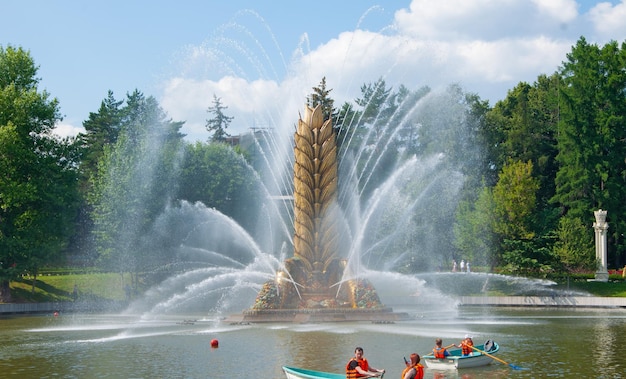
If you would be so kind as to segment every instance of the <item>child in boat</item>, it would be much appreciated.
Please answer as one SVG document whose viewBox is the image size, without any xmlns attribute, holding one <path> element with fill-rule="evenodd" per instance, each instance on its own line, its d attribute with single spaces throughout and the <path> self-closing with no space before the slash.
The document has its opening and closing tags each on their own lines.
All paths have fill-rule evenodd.
<svg viewBox="0 0 626 379">
<path fill-rule="evenodd" d="M 445 347 L 442 347 L 442 339 L 438 337 L 435 341 L 436 345 L 433 349 L 433 353 L 434 357 L 438 359 L 442 359 L 446 358 L 450 354 L 446 349 Z"/>
<path fill-rule="evenodd" d="M 461 348 L 462 350 L 462 356 L 468 356 L 473 354 L 473 346 L 474 346 L 472 338 L 468 333 L 467 335 L 466 333 L 464 341 L 463 339 L 460 344 L 454 346 Z"/>
</svg>

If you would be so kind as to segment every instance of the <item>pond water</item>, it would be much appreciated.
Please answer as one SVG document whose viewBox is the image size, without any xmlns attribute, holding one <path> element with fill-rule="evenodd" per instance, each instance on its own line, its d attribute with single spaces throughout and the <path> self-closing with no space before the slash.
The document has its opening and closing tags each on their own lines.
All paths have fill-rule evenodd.
<svg viewBox="0 0 626 379">
<path fill-rule="evenodd" d="M 366 357 L 374 367 L 387 369 L 386 378 L 398 378 L 404 366 L 403 359 L 415 351 L 421 355 L 429 352 L 438 336 L 444 339 L 444 345 L 458 342 L 467 333 L 473 334 L 476 344 L 492 338 L 502 346 L 497 357 L 522 370 L 518 370 L 494 360 L 493 364 L 484 368 L 447 371 L 425 370 L 427 378 L 626 378 L 626 309 L 563 309 L 462 307 L 458 309 L 438 312 L 420 309 L 394 309 L 408 312 L 415 318 L 391 324 L 357 323 L 311 324 L 272 324 L 230 325 L 205 315 L 172 316 L 148 319 L 137 316 L 109 314 L 71 314 L 27 316 L 23 315 L 3 316 L 0 320 L 0 377 L 7 378 L 231 378 L 237 377 L 285 378 L 280 366 L 289 365 L 325 371 L 342 372 L 355 347 L 363 346 Z M 211 339 L 219 340 L 219 348 L 211 348 Z"/>
</svg>

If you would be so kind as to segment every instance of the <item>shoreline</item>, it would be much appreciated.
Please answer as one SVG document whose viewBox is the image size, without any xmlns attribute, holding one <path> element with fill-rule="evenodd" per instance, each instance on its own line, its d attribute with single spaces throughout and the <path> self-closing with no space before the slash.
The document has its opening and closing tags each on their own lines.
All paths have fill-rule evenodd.
<svg viewBox="0 0 626 379">
<path fill-rule="evenodd" d="M 564 308 L 609 308 L 626 309 L 626 297 L 567 296 L 460 296 L 457 301 L 457 306 L 512 307 L 541 307 Z M 79 301 L 75 302 L 54 302 L 32 303 L 0 303 L 0 315 L 23 314 L 41 314 L 58 312 L 69 313 L 117 312 L 122 311 L 129 302 L 123 301 L 89 302 Z"/>
<path fill-rule="evenodd" d="M 551 307 L 570 308 L 574 307 L 587 308 L 626 308 L 626 297 L 607 297 L 585 296 L 463 296 L 459 298 L 458 306 L 482 306 L 505 307 Z"/>
</svg>

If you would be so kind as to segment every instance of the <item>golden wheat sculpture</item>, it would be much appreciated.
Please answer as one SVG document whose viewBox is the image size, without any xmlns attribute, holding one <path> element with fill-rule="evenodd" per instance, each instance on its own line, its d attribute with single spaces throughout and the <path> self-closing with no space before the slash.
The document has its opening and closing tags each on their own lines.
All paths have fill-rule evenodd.
<svg viewBox="0 0 626 379">
<path fill-rule="evenodd" d="M 337 231 L 336 226 L 337 218 L 332 215 L 336 205 L 337 189 L 337 150 L 336 139 L 331 120 L 323 120 L 323 114 L 321 106 L 314 108 L 306 106 L 304 117 L 299 119 L 294 138 L 295 145 L 294 150 L 295 157 L 294 170 L 294 256 L 299 258 L 307 271 L 318 275 L 326 271 L 337 256 Z"/>
<path fill-rule="evenodd" d="M 285 260 L 283 269 L 277 272 L 276 279 L 267 281 L 257 296 L 254 306 L 246 317 L 261 317 L 259 311 L 290 309 L 335 309 L 378 308 L 382 307 L 375 290 L 367 281 L 354 278 L 343 278 L 347 260 L 339 252 L 339 232 L 338 223 L 340 219 L 337 203 L 338 181 L 338 164 L 336 136 L 331 119 L 324 120 L 321 105 L 314 108 L 306 106 L 304 116 L 299 118 L 294 137 L 294 256 Z M 270 319 L 275 319 L 276 314 L 271 313 Z"/>
</svg>

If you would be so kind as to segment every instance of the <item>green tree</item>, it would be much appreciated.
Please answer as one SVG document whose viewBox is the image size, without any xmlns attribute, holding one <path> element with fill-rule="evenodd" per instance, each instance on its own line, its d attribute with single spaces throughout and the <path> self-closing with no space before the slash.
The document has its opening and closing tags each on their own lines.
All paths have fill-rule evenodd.
<svg viewBox="0 0 626 379">
<path fill-rule="evenodd" d="M 216 142 L 225 142 L 226 138 L 230 136 L 226 131 L 231 122 L 234 118 L 225 115 L 223 111 L 229 108 L 227 106 L 223 106 L 221 102 L 221 98 L 218 98 L 214 93 L 213 100 L 213 105 L 208 108 L 207 112 L 213 115 L 213 118 L 206 120 L 206 127 L 209 132 L 213 132 L 211 137 L 211 141 Z"/>
<path fill-rule="evenodd" d="M 319 105 L 321 105 L 324 120 L 330 119 L 336 112 L 334 108 L 334 100 L 330 96 L 330 92 L 332 92 L 332 89 L 327 89 L 326 82 L 326 77 L 323 77 L 319 85 L 313 88 L 313 93 L 307 97 L 307 106 L 314 108 Z"/>
<path fill-rule="evenodd" d="M 0 46 L 0 172 L 0 270 L 0 301 L 11 301 L 9 282 L 27 271 L 36 276 L 40 266 L 59 260 L 72 232 L 78 202 L 77 183 L 78 156 L 73 140 L 54 137 L 52 131 L 56 122 L 61 120 L 58 102 L 45 91 L 39 91 L 38 86 L 40 79 L 36 77 L 38 69 L 28 51 L 10 46 L 6 49 Z"/>
<path fill-rule="evenodd" d="M 488 101 L 480 99 L 478 95 L 466 92 L 460 100 L 464 106 L 463 110 L 464 114 L 462 122 L 458 127 L 456 135 L 456 142 L 449 151 L 451 155 L 452 167 L 460 171 L 465 177 L 461 197 L 464 201 L 475 202 L 486 187 L 491 187 L 496 183 L 497 173 L 492 158 L 489 153 L 489 149 L 486 123 L 488 114 L 491 110 Z"/>
<path fill-rule="evenodd" d="M 550 253 L 546 248 L 546 242 L 541 238 L 537 240 L 533 224 L 533 217 L 536 204 L 536 193 L 539 187 L 539 181 L 532 176 L 532 162 L 511 161 L 505 165 L 500 173 L 498 182 L 493 190 L 493 194 L 495 206 L 494 211 L 495 221 L 494 230 L 503 244 L 502 261 L 514 272 L 532 271 L 541 268 L 550 262 L 545 262 Z"/>
<path fill-rule="evenodd" d="M 612 228 L 609 243 L 609 261 L 613 261 L 618 265 L 624 263 L 624 223 L 619 221 L 626 218 L 626 208 L 622 200 L 626 195 L 626 143 L 626 131 L 624 127 L 626 110 L 626 44 L 619 45 L 615 42 L 611 42 L 601 48 L 581 38 L 567 56 L 560 73 L 562 78 L 561 89 L 561 108 L 558 139 L 559 151 L 557 157 L 559 168 L 556 178 L 556 192 L 553 199 L 562 209 L 562 213 L 574 219 L 587 219 L 594 209 L 600 208 L 609 210 L 610 222 L 614 222 L 618 227 Z"/>
<path fill-rule="evenodd" d="M 534 176 L 540 179 L 541 186 L 538 201 L 546 205 L 554 194 L 554 180 L 557 166 L 555 159 L 557 152 L 556 134 L 559 114 L 558 99 L 558 85 L 559 78 L 555 75 L 548 77 L 542 74 L 532 86 L 526 83 L 520 83 L 513 90 L 509 91 L 505 100 L 498 102 L 492 111 L 492 117 L 497 114 L 502 138 L 499 146 L 499 156 L 497 162 L 498 167 L 502 167 L 510 159 L 533 162 Z"/>
<path fill-rule="evenodd" d="M 457 214 L 454 226 L 454 244 L 457 249 L 462 252 L 463 257 L 467 259 L 477 266 L 482 265 L 488 265 L 493 268 L 499 263 L 498 256 L 494 253 L 497 251 L 498 243 L 497 236 L 494 231 L 494 221 L 493 212 L 495 205 L 491 187 L 484 187 L 475 203 L 468 201 L 461 201 L 457 209 Z"/>
<path fill-rule="evenodd" d="M 342 156 L 350 156 L 356 163 L 350 170 L 354 171 L 359 179 L 359 186 L 365 198 L 388 176 L 389 170 L 397 161 L 400 152 L 398 148 L 398 135 L 401 125 L 392 121 L 404 97 L 409 94 L 403 90 L 395 93 L 392 88 L 387 86 L 384 79 L 380 78 L 374 83 L 364 84 L 361 88 L 361 97 L 354 101 L 360 108 L 356 111 L 354 121 L 348 125 L 344 123 L 342 127 L 346 129 L 344 133 L 346 144 Z M 363 154 L 363 151 L 373 151 L 377 152 L 374 154 Z M 351 163 L 341 162 L 344 167 L 351 165 Z"/>
<path fill-rule="evenodd" d="M 477 95 L 465 93 L 459 85 L 450 85 L 444 91 L 430 92 L 422 98 L 418 98 L 410 103 L 419 102 L 419 110 L 414 122 L 416 144 L 413 148 L 414 152 L 421 156 L 429 156 L 442 153 L 446 156 L 449 167 L 454 168 L 464 173 L 474 172 L 476 176 L 480 178 L 481 171 L 476 171 L 476 167 L 484 167 L 481 161 L 479 133 L 482 118 L 487 111 L 487 104 L 481 101 Z"/>
<path fill-rule="evenodd" d="M 337 144 L 339 151 L 343 151 L 346 144 L 349 144 L 351 135 L 348 133 L 351 129 L 350 125 L 355 125 L 360 116 L 358 112 L 354 108 L 353 103 L 345 102 L 338 111 L 334 117 L 334 127 L 337 133 Z"/>
<path fill-rule="evenodd" d="M 504 166 L 499 176 L 498 182 L 494 188 L 493 193 L 495 205 L 494 211 L 498 221 L 495 227 L 496 231 L 505 238 L 512 239 L 531 239 L 535 234 L 531 224 L 533 212 L 536 205 L 536 192 L 539 187 L 538 180 L 532 176 L 532 162 L 511 161 Z"/>
<path fill-rule="evenodd" d="M 124 102 L 115 99 L 112 91 L 108 91 L 107 98 L 102 101 L 98 112 L 90 112 L 88 120 L 84 121 L 83 125 L 85 132 L 78 135 L 84 150 L 81 166 L 81 171 L 84 175 L 86 179 L 93 175 L 97 169 L 97 165 L 104 153 L 104 147 L 112 145 L 116 142 L 122 126 L 122 121 L 123 115 L 120 107 Z"/>
<path fill-rule="evenodd" d="M 559 78 L 556 74 L 549 77 L 542 75 L 532 85 L 522 82 L 508 92 L 507 97 L 486 114 L 483 144 L 487 159 L 485 163 L 490 164 L 499 171 L 511 161 L 532 162 L 532 176 L 538 180 L 538 187 L 536 193 L 536 205 L 527 219 L 533 221 L 528 224 L 527 236 L 532 235 L 532 240 L 525 237 L 525 244 L 530 245 L 549 243 L 553 238 L 553 234 L 557 224 L 559 210 L 551 201 L 555 191 L 555 186 L 557 145 L 556 138 L 559 115 Z M 482 170 L 489 182 L 493 181 L 490 170 Z M 499 251 L 498 256 L 507 253 L 506 251 Z M 504 249 L 503 244 L 498 249 Z M 512 242 L 516 238 L 507 240 Z"/>
<path fill-rule="evenodd" d="M 183 162 L 181 166 L 180 184 L 176 198 L 194 203 L 200 201 L 207 207 L 214 208 L 231 217 L 248 230 L 252 230 L 256 224 L 256 210 L 258 204 L 264 201 L 264 196 L 258 188 L 256 176 L 242 155 L 235 152 L 231 147 L 224 144 L 196 142 L 185 147 Z"/>
<path fill-rule="evenodd" d="M 381 77 L 374 83 L 365 84 L 361 86 L 361 98 L 356 99 L 355 103 L 362 108 L 362 118 L 361 123 L 373 125 L 377 120 L 384 116 L 385 105 L 392 94 L 392 88 L 387 87 L 385 80 Z"/>
<path fill-rule="evenodd" d="M 568 271 L 591 270 L 596 270 L 595 256 L 592 230 L 588 224 L 579 219 L 566 216 L 560 219 L 557 231 L 557 239 L 554 245 L 554 254 L 559 258 L 560 262 Z"/>
<path fill-rule="evenodd" d="M 602 152 L 597 148 L 603 149 L 596 118 L 600 104 L 596 101 L 601 88 L 599 81 L 599 76 L 601 72 L 600 51 L 597 46 L 588 44 L 585 39 L 581 38 L 569 54 L 561 72 L 563 78 L 561 119 L 559 133 L 559 153 L 557 157 L 560 167 L 556 179 L 557 188 L 555 199 L 571 217 L 583 218 L 588 215 L 592 208 L 597 205 L 597 199 L 594 199 L 594 187 L 601 184 L 602 179 L 596 175 L 595 169 L 602 158 Z"/>
<path fill-rule="evenodd" d="M 382 120 L 383 112 L 386 108 L 385 104 L 393 88 L 387 88 L 384 80 L 381 78 L 375 83 L 370 83 L 362 85 L 361 90 L 361 97 L 355 100 L 356 107 L 349 103 L 344 103 L 336 116 L 337 120 L 336 124 L 339 129 L 338 138 L 338 145 L 342 151 L 341 155 L 351 154 L 359 161 L 358 152 L 365 145 L 369 144 L 374 145 L 381 140 L 376 138 L 383 132 L 383 126 L 388 119 Z M 390 115 L 390 112 L 385 112 L 386 115 Z M 361 162 L 361 167 L 365 162 Z"/>
<path fill-rule="evenodd" d="M 80 209 L 76 226 L 76 232 L 68 247 L 68 253 L 81 258 L 82 260 L 95 258 L 93 242 L 91 235 L 94 226 L 91 217 L 93 210 L 87 199 L 88 195 L 91 190 L 92 178 L 98 174 L 98 164 L 103 160 L 105 148 L 109 148 L 116 143 L 122 126 L 123 117 L 121 106 L 125 101 L 115 99 L 112 91 L 108 91 L 107 97 L 102 102 L 97 112 L 90 112 L 87 120 L 83 122 L 84 132 L 79 134 L 77 138 L 81 153 L 79 185 L 81 196 Z"/>
<path fill-rule="evenodd" d="M 92 190 L 89 194 L 89 200 L 93 208 L 92 217 L 94 221 L 96 244 L 100 262 L 103 266 L 121 273 L 131 271 L 136 281 L 138 272 L 154 269 L 161 261 L 155 257 L 149 247 L 148 235 L 156 218 L 165 209 L 176 190 L 178 167 L 183 135 L 178 132 L 183 123 L 174 122 L 167 117 L 153 97 L 146 97 L 136 89 L 133 93 L 127 95 L 126 105 L 120 109 L 121 114 L 120 131 L 115 144 L 105 145 L 102 158 L 98 165 L 98 173 L 92 179 Z"/>
</svg>

